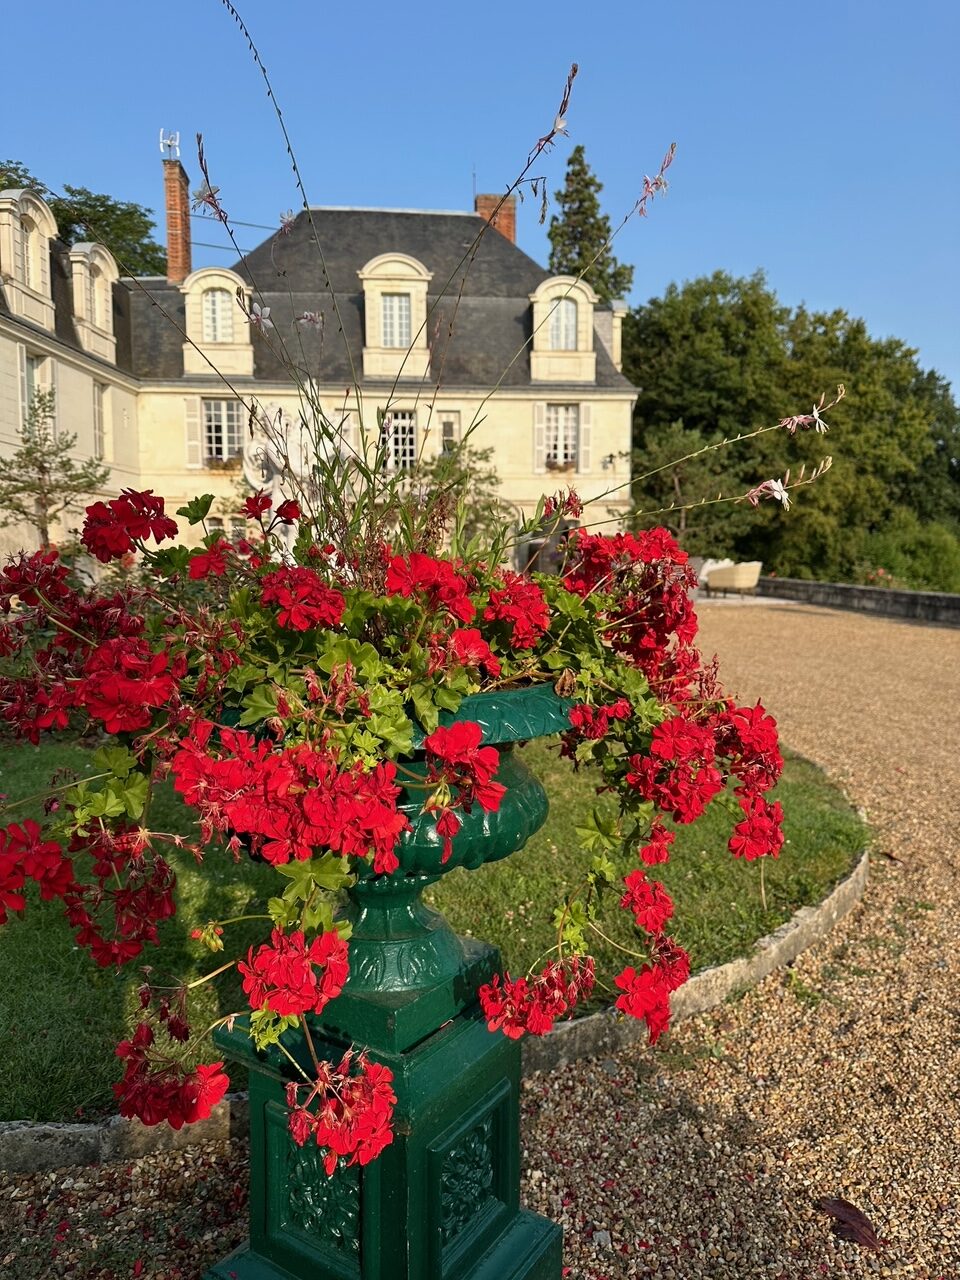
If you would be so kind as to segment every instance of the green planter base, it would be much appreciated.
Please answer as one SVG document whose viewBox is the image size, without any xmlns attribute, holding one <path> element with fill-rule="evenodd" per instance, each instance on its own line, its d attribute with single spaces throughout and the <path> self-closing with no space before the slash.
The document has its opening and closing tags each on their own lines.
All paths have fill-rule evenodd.
<svg viewBox="0 0 960 1280">
<path fill-rule="evenodd" d="M 558 1280 L 561 1268 L 561 1230 L 548 1220 L 519 1209 L 519 1044 L 489 1032 L 477 1010 L 460 1014 L 412 1049 L 397 1053 L 375 1051 L 370 1055 L 392 1068 L 397 1099 L 394 1142 L 368 1167 L 340 1168 L 328 1179 L 315 1146 L 296 1147 L 288 1132 L 284 1088 L 291 1075 L 285 1060 L 274 1052 L 255 1055 L 243 1030 L 218 1033 L 219 1046 L 250 1068 L 250 1243 L 208 1271 L 206 1280 L 438 1280 Z M 318 1054 L 338 1060 L 344 1045 L 314 1034 Z M 296 1054 L 306 1064 L 306 1046 Z"/>
</svg>

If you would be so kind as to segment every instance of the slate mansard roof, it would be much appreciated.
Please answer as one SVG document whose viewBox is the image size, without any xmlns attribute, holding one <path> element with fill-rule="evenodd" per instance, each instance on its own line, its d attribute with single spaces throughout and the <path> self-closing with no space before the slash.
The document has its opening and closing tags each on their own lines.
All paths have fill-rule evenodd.
<svg viewBox="0 0 960 1280">
<path fill-rule="evenodd" d="M 364 295 L 358 271 L 381 254 L 395 252 L 413 257 L 433 274 L 428 286 L 428 344 L 431 350 L 431 378 L 446 387 L 488 389 L 496 383 L 509 388 L 531 387 L 528 349 L 521 346 L 531 338 L 533 308 L 528 297 L 551 274 L 492 228 L 485 233 L 472 260 L 463 261 L 485 222 L 475 214 L 320 208 L 298 215 L 289 234 L 269 238 L 232 269 L 251 286 L 275 325 L 269 344 L 254 334 L 254 380 L 287 381 L 285 365 L 269 348 L 285 341 L 293 361 L 301 362 L 301 341 L 310 372 L 323 384 L 346 388 L 352 381 L 347 343 L 358 374 L 362 367 Z M 162 307 L 183 327 L 185 318 L 184 299 L 179 287 L 159 278 L 128 287 L 133 372 L 142 379 L 172 381 L 183 377 L 182 334 L 163 316 Z M 631 384 L 617 371 L 601 341 L 596 341 L 596 389 L 631 390 Z M 324 315 L 322 330 L 294 325 L 294 317 L 307 311 Z M 336 294 L 338 318 L 330 296 L 330 286 Z M 323 266 L 313 233 L 322 248 Z"/>
</svg>

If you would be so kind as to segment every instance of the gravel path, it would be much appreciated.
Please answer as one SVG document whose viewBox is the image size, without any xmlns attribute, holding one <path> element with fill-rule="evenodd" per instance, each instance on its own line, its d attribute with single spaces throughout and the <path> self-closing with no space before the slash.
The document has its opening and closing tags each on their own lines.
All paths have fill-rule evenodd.
<svg viewBox="0 0 960 1280">
<path fill-rule="evenodd" d="M 956 795 L 960 785 L 960 632 L 772 602 L 701 605 L 703 649 L 719 653 L 727 686 L 746 700 L 762 695 L 790 746 L 822 764 L 866 812 L 876 832 L 871 884 L 864 902 L 825 942 L 736 1002 L 680 1026 L 654 1050 L 638 1047 L 526 1081 L 524 1093 L 525 1202 L 564 1224 L 566 1273 L 573 1280 L 658 1276 L 668 1280 L 812 1280 L 822 1276 L 960 1280 L 960 872 Z M 243 1149 L 210 1145 L 120 1166 L 0 1180 L 0 1241 L 1 1273 L 15 1280 L 67 1276 L 91 1280 L 194 1280 L 243 1233 Z M 821 1196 L 844 1196 L 870 1216 L 884 1246 L 877 1254 L 836 1238 L 813 1202 Z"/>
</svg>

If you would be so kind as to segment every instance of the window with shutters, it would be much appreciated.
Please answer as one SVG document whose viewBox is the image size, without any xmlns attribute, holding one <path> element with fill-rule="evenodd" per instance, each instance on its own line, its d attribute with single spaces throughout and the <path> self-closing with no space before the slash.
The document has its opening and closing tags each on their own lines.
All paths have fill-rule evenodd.
<svg viewBox="0 0 960 1280">
<path fill-rule="evenodd" d="M 577 351 L 577 304 L 572 298 L 562 298 L 553 303 L 550 315 L 549 342 L 551 351 Z"/>
<path fill-rule="evenodd" d="M 234 341 L 233 316 L 234 301 L 228 290 L 220 288 L 206 289 L 202 295 L 202 340 L 206 343 L 228 343 Z"/>
<path fill-rule="evenodd" d="M 27 288 L 40 292 L 42 288 L 42 277 L 39 258 L 39 232 L 32 220 L 24 217 L 21 221 L 21 236 L 23 260 L 23 281 Z"/>
<path fill-rule="evenodd" d="M 384 293 L 382 297 L 382 338 L 384 347 L 406 349 L 411 345 L 411 299 L 409 294 L 395 293 Z"/>
<path fill-rule="evenodd" d="M 573 470 L 577 468 L 579 460 L 580 436 L 580 406 L 576 404 L 547 404 L 546 410 L 545 458 L 547 469 L 554 470 Z"/>
<path fill-rule="evenodd" d="M 383 468 L 388 471 L 399 471 L 412 469 L 417 461 L 416 421 L 414 411 L 394 411 L 385 418 L 381 431 L 381 447 L 383 451 Z"/>
<path fill-rule="evenodd" d="M 243 445 L 244 411 L 241 402 L 233 400 L 203 400 L 203 431 L 204 457 L 207 462 L 224 461 L 242 456 Z"/>
</svg>

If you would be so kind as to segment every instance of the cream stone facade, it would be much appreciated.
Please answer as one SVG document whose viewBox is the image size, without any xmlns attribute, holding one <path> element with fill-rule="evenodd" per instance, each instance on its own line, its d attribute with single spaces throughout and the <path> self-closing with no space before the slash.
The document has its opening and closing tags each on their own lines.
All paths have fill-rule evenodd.
<svg viewBox="0 0 960 1280">
<path fill-rule="evenodd" d="M 214 493 L 213 525 L 240 531 L 241 459 L 252 410 L 297 423 L 302 412 L 296 383 L 309 384 L 329 420 L 340 425 L 345 450 L 378 440 L 378 411 L 384 412 L 387 465 L 401 472 L 467 438 L 477 449 L 491 448 L 504 504 L 519 517 L 533 513 L 541 495 L 572 487 L 589 505 L 582 522 L 610 526 L 629 506 L 629 463 L 634 389 L 619 371 L 622 306 L 603 307 L 587 284 L 546 272 L 512 244 L 513 218 L 487 228 L 467 270 L 463 250 L 485 227 L 477 214 L 437 214 L 403 210 L 315 209 L 231 268 L 190 269 L 188 186 L 178 161 L 165 162 L 169 277 L 121 281 L 108 251 L 96 244 L 61 245 L 49 209 L 30 192 L 0 192 L 0 451 L 14 447 L 32 387 L 52 386 L 57 394 L 57 429 L 77 434 L 77 455 L 99 456 L 111 467 L 111 488 L 149 488 L 164 496 L 171 512 L 199 492 Z M 315 252 L 314 233 L 324 244 L 325 273 Z M 255 301 L 268 323 L 250 323 Z"/>
</svg>

